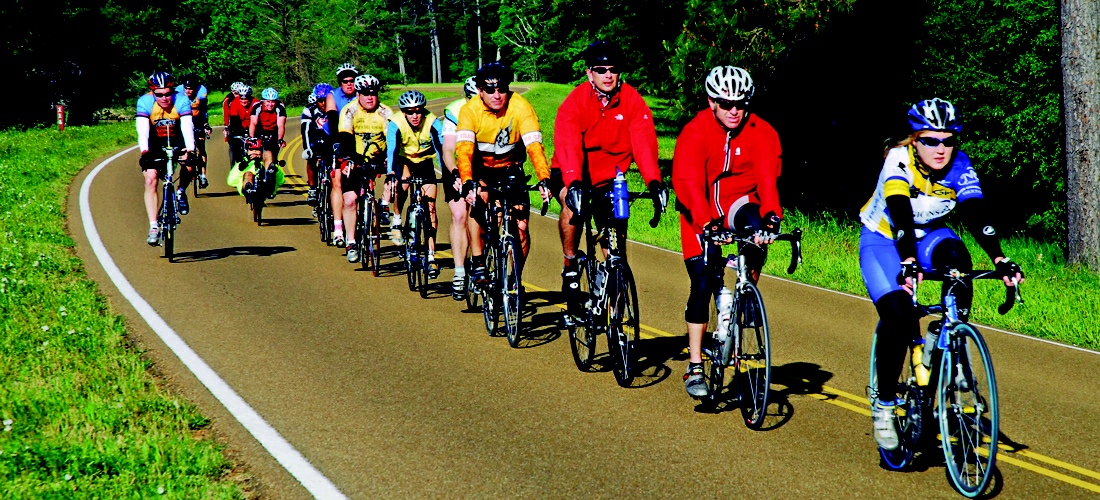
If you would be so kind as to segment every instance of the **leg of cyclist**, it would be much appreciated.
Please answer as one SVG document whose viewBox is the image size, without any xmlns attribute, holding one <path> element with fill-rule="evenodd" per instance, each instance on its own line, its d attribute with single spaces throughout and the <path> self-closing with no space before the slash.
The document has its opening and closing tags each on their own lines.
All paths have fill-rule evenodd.
<svg viewBox="0 0 1100 500">
<path fill-rule="evenodd" d="M 897 383 L 904 361 L 905 351 L 912 339 L 920 335 L 918 317 L 909 292 L 896 282 L 901 270 L 901 260 L 893 240 L 863 227 L 860 240 L 860 265 L 865 284 L 880 318 L 875 351 L 878 386 L 878 390 L 872 410 L 874 439 L 880 447 L 887 450 L 897 449 L 900 444 L 894 420 L 896 403 Z"/>
<path fill-rule="evenodd" d="M 755 232 L 763 229 L 763 221 L 759 213 L 760 208 L 758 204 L 749 201 L 748 195 L 737 200 L 730 208 L 727 223 L 728 228 L 735 231 L 748 227 Z M 760 273 L 767 256 L 767 246 L 741 243 L 738 246 L 738 253 L 745 256 L 749 274 L 748 278 L 754 285 L 759 281 Z"/>
<path fill-rule="evenodd" d="M 438 264 L 435 260 L 436 236 L 438 225 L 438 220 L 436 210 L 436 199 L 437 189 L 435 183 L 430 183 L 422 186 L 421 190 L 423 198 L 428 208 L 430 224 L 426 232 L 428 249 L 428 269 L 430 277 L 434 279 L 439 275 L 440 269 Z M 431 169 L 431 163 L 427 164 Z"/>
<path fill-rule="evenodd" d="M 722 285 L 717 271 L 711 263 L 720 260 L 720 252 L 714 245 L 708 245 L 709 259 L 704 259 L 701 246 L 698 253 L 684 260 L 690 282 L 690 289 L 684 316 L 688 335 L 689 363 L 684 376 L 685 390 L 690 396 L 698 398 L 707 396 L 708 392 L 702 361 L 702 344 L 709 320 L 711 299 Z"/>
<path fill-rule="evenodd" d="M 552 193 L 555 193 L 561 208 L 558 224 L 563 253 L 562 286 L 562 292 L 568 295 L 576 293 L 579 289 L 579 264 L 576 258 L 578 246 L 577 230 L 578 226 L 574 220 L 574 213 L 569 207 L 566 202 L 567 189 L 564 185 L 560 169 L 552 169 L 548 183 L 548 187 Z"/>
<path fill-rule="evenodd" d="M 157 188 L 160 170 L 156 166 L 156 162 L 153 150 L 150 150 L 139 162 L 142 169 L 142 174 L 144 178 L 144 188 L 143 199 L 150 225 L 147 237 L 147 243 L 150 245 L 156 245 L 159 239 L 159 228 L 157 220 L 157 211 L 159 207 L 159 194 Z"/>
<path fill-rule="evenodd" d="M 316 206 L 317 202 L 316 169 L 316 159 L 311 158 L 306 161 L 308 191 L 307 196 L 307 204 L 311 206 Z"/>
<path fill-rule="evenodd" d="M 348 189 L 342 193 L 342 207 L 343 219 L 346 225 L 346 240 L 347 261 L 353 263 L 358 262 L 359 259 L 358 250 L 356 246 L 356 236 L 355 231 L 358 214 L 358 199 L 360 183 L 350 181 L 345 184 Z"/>
<path fill-rule="evenodd" d="M 484 259 L 485 227 L 488 217 L 488 194 L 485 190 L 485 183 L 478 181 L 481 187 L 474 205 L 470 210 L 470 218 L 474 224 L 467 224 L 468 229 L 472 269 L 471 274 L 472 280 L 476 282 L 483 282 L 487 279 Z"/>
<path fill-rule="evenodd" d="M 206 148 L 206 133 L 205 129 L 201 132 L 196 132 L 196 148 L 199 156 L 200 168 L 198 179 L 200 189 L 208 187 L 208 180 L 206 174 L 207 172 L 208 156 Z"/>
<path fill-rule="evenodd" d="M 331 170 L 331 191 L 330 195 L 334 221 L 333 244 L 339 247 L 344 247 L 345 243 L 345 229 L 343 215 L 343 180 L 347 178 L 347 174 L 342 171 L 345 169 L 346 162 L 337 162 L 337 166 Z"/>
<path fill-rule="evenodd" d="M 452 219 L 449 230 L 451 249 L 454 259 L 454 276 L 452 282 L 452 296 L 460 301 L 465 296 L 465 257 L 469 246 L 467 230 L 468 212 L 468 206 L 465 200 L 460 196 L 461 190 L 461 183 L 457 175 L 451 173 L 448 169 L 444 167 L 442 185 L 445 199 L 449 207 Z"/>
<path fill-rule="evenodd" d="M 973 270 L 972 258 L 965 245 L 957 235 L 950 228 L 939 228 L 931 231 L 918 243 L 918 253 L 922 268 L 931 268 L 935 269 L 954 268 L 964 272 Z M 973 289 L 966 287 L 956 287 L 954 293 L 960 321 L 968 321 L 973 298 Z M 941 290 L 941 298 L 947 293 L 949 284 L 943 283 Z M 927 259 L 928 265 L 924 265 Z"/>
<path fill-rule="evenodd" d="M 401 221 L 402 217 L 403 207 L 407 198 L 407 185 L 400 182 L 386 184 L 389 190 L 393 213 L 393 217 L 391 217 L 391 224 L 390 237 L 393 242 L 399 245 L 404 244 Z M 408 165 L 405 164 L 395 171 L 400 172 L 399 179 L 406 180 L 412 176 Z"/>
</svg>

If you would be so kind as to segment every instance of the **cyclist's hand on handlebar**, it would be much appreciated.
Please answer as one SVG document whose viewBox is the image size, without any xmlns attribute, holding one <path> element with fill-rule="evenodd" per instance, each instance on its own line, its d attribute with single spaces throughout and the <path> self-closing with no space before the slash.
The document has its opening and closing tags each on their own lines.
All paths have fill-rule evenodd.
<svg viewBox="0 0 1100 500">
<path fill-rule="evenodd" d="M 758 245 L 767 244 L 774 242 L 780 231 L 781 219 L 773 212 L 768 212 L 762 219 L 763 227 L 754 233 L 754 243 Z"/>
<path fill-rule="evenodd" d="M 574 181 L 570 183 L 566 193 L 565 200 L 567 208 L 577 217 L 581 216 L 581 213 L 583 205 L 583 189 L 581 181 Z"/>
<path fill-rule="evenodd" d="M 733 233 L 727 229 L 725 227 L 721 219 L 716 219 L 705 226 L 704 235 L 709 238 L 717 244 L 723 245 L 732 243 L 733 239 Z"/>
<path fill-rule="evenodd" d="M 283 139 L 279 139 L 278 142 L 278 146 L 281 150 L 282 149 L 286 147 L 286 143 Z"/>
<path fill-rule="evenodd" d="M 305 160 L 309 160 L 312 158 L 313 154 L 312 150 L 309 148 L 304 148 L 302 154 L 302 159 Z"/>
<path fill-rule="evenodd" d="M 545 206 L 549 204 L 552 197 L 550 191 L 548 187 L 548 181 L 545 179 L 541 179 L 537 184 L 538 190 L 542 199 L 543 205 Z"/>
<path fill-rule="evenodd" d="M 666 185 L 662 181 L 654 180 L 649 183 L 647 187 L 650 193 L 654 195 L 655 211 L 663 212 L 666 211 L 669 197 L 669 191 Z"/>
<path fill-rule="evenodd" d="M 477 190 L 478 185 L 474 180 L 470 180 L 463 183 L 462 188 L 462 192 L 467 202 L 470 206 L 474 206 L 476 198 L 478 189 Z"/>
<path fill-rule="evenodd" d="M 1023 281 L 1024 279 L 1024 273 L 1019 265 L 1006 257 L 1000 257 L 999 259 L 995 259 L 995 266 L 998 271 L 1004 273 L 1003 280 L 1006 286 L 1010 287 Z"/>
<path fill-rule="evenodd" d="M 228 128 L 223 128 L 223 142 L 228 142 L 229 132 L 228 133 Z"/>
<path fill-rule="evenodd" d="M 454 179 L 453 186 L 456 192 L 462 193 L 462 183 L 457 171 L 453 173 Z"/>
<path fill-rule="evenodd" d="M 901 262 L 901 271 L 897 277 L 897 281 L 908 293 L 913 294 L 916 286 L 922 282 L 923 278 L 923 274 L 918 263 L 915 258 L 911 257 Z"/>
</svg>

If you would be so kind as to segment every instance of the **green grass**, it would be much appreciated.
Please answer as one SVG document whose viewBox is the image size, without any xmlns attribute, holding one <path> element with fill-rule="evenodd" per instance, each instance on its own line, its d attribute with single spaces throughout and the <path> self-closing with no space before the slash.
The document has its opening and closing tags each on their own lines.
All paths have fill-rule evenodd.
<svg viewBox="0 0 1100 500">
<path fill-rule="evenodd" d="M 127 340 L 123 319 L 111 312 L 73 251 L 74 242 L 66 233 L 66 191 L 74 175 L 99 156 L 136 142 L 132 122 L 91 127 L 69 127 L 62 133 L 47 129 L 0 132 L 0 282 L 0 424 L 0 490 L 5 498 L 147 498 L 159 496 L 174 498 L 242 498 L 243 492 L 230 477 L 232 465 L 206 433 L 208 421 L 190 404 L 164 391 L 149 372 L 150 364 Z"/>
<path fill-rule="evenodd" d="M 1027 275 L 1022 291 L 1025 302 L 1004 316 L 997 314 L 997 307 L 1004 299 L 1003 286 L 991 281 L 977 282 L 972 318 L 976 322 L 1070 344 L 1100 350 L 1100 275 L 1081 268 L 1066 265 L 1058 245 L 1015 237 L 1002 242 L 1005 254 L 1020 263 Z M 771 247 L 766 273 L 860 296 L 867 296 L 858 265 L 859 237 L 859 221 L 842 220 L 827 213 L 806 214 L 787 207 L 784 227 L 788 230 L 800 226 L 803 230 L 803 264 L 792 276 L 785 273 L 790 257 L 788 244 L 782 243 Z M 648 226 L 653 210 L 647 202 L 632 205 L 628 231 L 632 239 L 676 251 L 680 250 L 679 217 L 675 212 L 665 214 L 656 230 Z M 525 95 L 537 109 L 549 159 L 553 153 L 553 126 L 557 108 L 574 87 L 566 85 L 535 83 Z M 665 130 L 658 124 L 659 159 L 666 165 L 673 155 L 677 131 Z M 975 266 L 988 269 L 992 264 L 965 230 L 958 230 L 974 257 Z M 643 183 L 635 168 L 627 175 L 632 190 L 642 190 Z M 940 285 L 931 283 L 923 288 L 922 299 L 932 300 Z M 650 100 L 651 107 L 660 107 L 660 101 Z M 533 193 L 532 200 L 537 207 L 541 203 Z M 552 203 L 550 211 L 560 211 L 556 203 Z M 669 206 L 674 206 L 675 193 Z M 528 172 L 533 173 L 528 161 Z"/>
</svg>

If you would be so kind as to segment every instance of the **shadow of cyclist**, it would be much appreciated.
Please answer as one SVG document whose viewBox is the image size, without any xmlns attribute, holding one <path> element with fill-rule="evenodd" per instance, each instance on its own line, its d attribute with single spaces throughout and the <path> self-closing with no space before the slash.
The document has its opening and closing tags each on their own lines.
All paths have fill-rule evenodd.
<svg viewBox="0 0 1100 500">
<path fill-rule="evenodd" d="M 239 246 L 237 247 L 231 247 L 215 249 L 177 253 L 174 258 L 176 263 L 180 263 L 197 262 L 222 259 L 228 257 L 249 256 L 268 257 L 274 255 L 289 252 L 296 251 L 296 248 L 285 246 Z"/>
</svg>

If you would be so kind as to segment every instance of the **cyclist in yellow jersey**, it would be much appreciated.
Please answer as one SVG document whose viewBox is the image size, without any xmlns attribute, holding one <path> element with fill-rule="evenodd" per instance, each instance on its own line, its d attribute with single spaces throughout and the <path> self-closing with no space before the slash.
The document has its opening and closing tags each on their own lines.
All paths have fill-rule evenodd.
<svg viewBox="0 0 1100 500">
<path fill-rule="evenodd" d="M 442 145 L 441 140 L 442 124 L 435 115 L 426 109 L 427 101 L 424 94 L 416 90 L 408 90 L 399 97 L 398 103 L 401 113 L 394 115 L 390 121 L 386 131 L 388 178 L 399 175 L 402 180 L 416 177 L 428 180 L 420 189 L 428 208 L 430 226 L 427 235 L 428 256 L 427 261 L 429 276 L 434 279 L 439 273 L 439 266 L 435 260 L 435 248 L 437 223 L 435 172 L 436 166 L 435 162 Z M 393 206 L 397 221 L 401 219 L 401 208 L 405 201 L 405 189 L 402 184 L 395 184 L 397 199 Z"/>
<path fill-rule="evenodd" d="M 339 174 L 341 191 L 334 194 L 334 207 L 342 207 L 342 220 L 335 220 L 334 239 L 337 245 L 347 244 L 347 261 L 358 262 L 360 256 L 354 244 L 359 194 L 362 189 L 370 189 L 370 181 L 386 171 L 385 164 L 386 143 L 385 132 L 392 113 L 390 108 L 380 103 L 378 95 L 381 85 L 378 79 L 368 74 L 359 74 L 354 82 L 358 95 L 356 100 L 349 103 L 340 110 L 338 122 L 339 159 L 333 173 L 334 178 Z"/>
<path fill-rule="evenodd" d="M 510 70 L 499 62 L 491 62 L 478 69 L 476 75 L 479 98 L 470 100 L 460 111 L 456 135 L 456 161 L 467 199 L 473 208 L 471 215 L 477 222 L 477 233 L 472 227 L 470 233 L 472 273 L 472 280 L 484 282 L 486 273 L 483 255 L 484 232 L 478 212 L 488 203 L 487 192 L 478 193 L 478 188 L 487 185 L 486 181 L 500 180 L 509 175 L 523 176 L 523 164 L 529 155 L 539 181 L 539 190 L 545 204 L 549 202 L 550 194 L 547 184 L 549 168 L 542 142 L 542 135 L 537 116 L 532 106 L 525 98 L 509 91 Z M 526 191 L 518 192 L 507 194 L 510 199 L 523 201 L 513 206 L 523 257 L 527 256 L 530 245 L 527 221 L 529 214 Z M 475 199 L 479 195 L 483 203 L 475 204 Z"/>
</svg>

